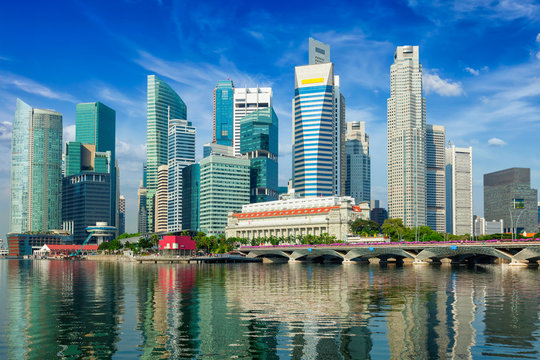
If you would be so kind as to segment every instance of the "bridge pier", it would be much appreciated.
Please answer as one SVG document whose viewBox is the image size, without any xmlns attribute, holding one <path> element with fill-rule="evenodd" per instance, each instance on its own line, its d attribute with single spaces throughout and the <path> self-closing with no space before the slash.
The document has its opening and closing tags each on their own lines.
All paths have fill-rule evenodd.
<svg viewBox="0 0 540 360">
<path fill-rule="evenodd" d="M 353 264 L 354 262 L 348 259 L 344 259 L 342 262 L 342 264 Z"/>
<path fill-rule="evenodd" d="M 516 266 L 527 267 L 529 264 L 530 263 L 526 260 L 516 260 L 512 259 L 512 261 L 507 265 L 512 266 Z"/>
<path fill-rule="evenodd" d="M 430 263 L 426 261 L 417 259 L 416 259 L 413 261 L 413 265 L 429 265 Z"/>
<path fill-rule="evenodd" d="M 381 261 L 381 259 L 377 258 L 369 258 L 368 260 L 370 264 L 379 264 Z"/>
</svg>

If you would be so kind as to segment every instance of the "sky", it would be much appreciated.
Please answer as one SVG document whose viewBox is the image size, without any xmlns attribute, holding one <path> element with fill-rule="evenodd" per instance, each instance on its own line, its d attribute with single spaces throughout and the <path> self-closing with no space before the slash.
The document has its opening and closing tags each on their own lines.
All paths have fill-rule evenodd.
<svg viewBox="0 0 540 360">
<path fill-rule="evenodd" d="M 146 154 L 146 76 L 153 73 L 162 78 L 182 97 L 188 108 L 188 118 L 196 127 L 197 160 L 201 158 L 203 144 L 212 141 L 212 94 L 218 80 L 231 79 L 236 86 L 269 86 L 273 88 L 275 110 L 279 118 L 279 183 L 285 185 L 291 174 L 291 101 L 294 94 L 294 66 L 308 64 L 308 38 L 313 37 L 330 45 L 335 71 L 341 78 L 341 90 L 346 99 L 346 121 L 365 121 L 370 140 L 372 172 L 372 198 L 387 202 L 386 103 L 390 90 L 389 71 L 396 45 L 419 45 L 423 71 L 423 87 L 427 105 L 427 123 L 446 126 L 446 139 L 459 147 L 473 147 L 474 214 L 483 215 L 483 174 L 511 167 L 530 167 L 533 188 L 540 188 L 540 3 L 528 0 L 382 1 L 282 2 L 207 1 L 201 2 L 165 0 L 71 1 L 2 1 L 0 5 L 0 154 L 0 238 L 9 231 L 11 132 L 17 97 L 36 108 L 55 109 L 63 114 L 64 141 L 74 140 L 75 130 L 75 105 L 80 102 L 101 101 L 117 111 L 117 157 L 120 169 L 120 192 L 126 196 L 127 232 L 136 232 L 137 193 Z"/>
</svg>

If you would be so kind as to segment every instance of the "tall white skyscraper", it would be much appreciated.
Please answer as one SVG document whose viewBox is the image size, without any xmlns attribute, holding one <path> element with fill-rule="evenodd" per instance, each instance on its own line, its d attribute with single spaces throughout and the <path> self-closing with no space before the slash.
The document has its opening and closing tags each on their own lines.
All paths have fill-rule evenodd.
<svg viewBox="0 0 540 360">
<path fill-rule="evenodd" d="M 427 195 L 426 202 L 427 207 L 426 212 L 426 224 L 433 230 L 440 232 L 446 232 L 446 227 L 445 204 L 446 200 L 445 195 L 445 126 L 433 125 L 428 124 L 426 130 L 426 155 L 427 169 L 426 180 L 427 178 L 426 191 Z"/>
<path fill-rule="evenodd" d="M 402 218 L 405 225 L 411 227 L 426 225 L 426 118 L 425 101 L 422 90 L 422 67 L 419 61 L 419 46 L 398 46 L 395 52 L 394 62 L 391 66 L 391 97 L 387 100 L 388 162 L 388 205 L 390 218 Z"/>
<path fill-rule="evenodd" d="M 155 232 L 166 232 L 168 228 L 168 165 L 160 165 L 158 168 L 158 182 L 155 199 Z"/>
<path fill-rule="evenodd" d="M 240 156 L 240 122 L 246 115 L 256 110 L 268 108 L 272 106 L 272 95 L 273 97 L 272 88 L 267 87 L 263 88 L 256 87 L 258 88 L 234 88 L 234 133 L 233 144 L 235 156 Z"/>
<path fill-rule="evenodd" d="M 196 131 L 191 122 L 180 119 L 169 119 L 168 142 L 168 202 L 167 231 L 172 232 L 182 230 L 182 171 L 185 167 L 195 163 L 195 139 Z"/>
<path fill-rule="evenodd" d="M 334 75 L 334 64 L 329 61 L 329 46 L 327 62 L 317 61 L 313 64 L 295 67 L 295 95 L 293 102 L 294 135 L 293 140 L 293 183 L 296 193 L 302 196 L 320 196 L 345 195 L 345 99 L 340 90 L 340 77 Z"/>
<path fill-rule="evenodd" d="M 345 195 L 353 197 L 357 203 L 365 201 L 370 201 L 371 180 L 371 172 L 369 148 L 369 136 L 365 130 L 365 122 L 361 121 L 347 122 L 346 139 L 345 147 L 346 149 L 346 168 Z"/>
<path fill-rule="evenodd" d="M 460 148 L 453 145 L 446 148 L 446 232 L 458 235 L 473 234 L 473 205 L 472 182 L 472 147 L 464 148 Z"/>
</svg>

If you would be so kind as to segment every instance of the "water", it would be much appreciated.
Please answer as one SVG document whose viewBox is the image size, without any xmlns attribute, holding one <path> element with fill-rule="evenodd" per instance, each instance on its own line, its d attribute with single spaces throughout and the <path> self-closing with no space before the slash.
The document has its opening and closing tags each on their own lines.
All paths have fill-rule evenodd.
<svg viewBox="0 0 540 360">
<path fill-rule="evenodd" d="M 148 359 L 177 358 L 223 359 L 227 358 L 300 359 L 397 359 L 540 358 L 540 270 L 532 268 L 514 268 L 504 265 L 491 265 L 473 268 L 442 266 L 403 266 L 308 264 L 229 264 L 207 265 L 169 264 L 165 265 L 84 261 L 77 262 L 61 261 L 1 260 L 0 268 L 0 358 L 25 359 L 83 358 Z"/>
</svg>

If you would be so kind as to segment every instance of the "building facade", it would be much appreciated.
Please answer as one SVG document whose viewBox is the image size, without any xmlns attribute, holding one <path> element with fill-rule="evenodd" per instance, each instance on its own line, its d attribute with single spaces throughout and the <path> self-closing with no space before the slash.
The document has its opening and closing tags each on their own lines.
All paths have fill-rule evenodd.
<svg viewBox="0 0 540 360">
<path fill-rule="evenodd" d="M 214 90 L 213 97 L 213 143 L 228 146 L 233 146 L 234 134 L 234 83 L 230 80 L 220 80 Z"/>
<path fill-rule="evenodd" d="M 183 168 L 182 173 L 183 173 L 182 212 L 182 229 L 194 231 L 199 231 L 200 227 L 200 164 L 193 164 Z"/>
<path fill-rule="evenodd" d="M 334 64 L 329 62 L 329 47 L 327 57 L 322 57 L 313 64 L 295 67 L 295 96 L 293 100 L 293 122 L 294 126 L 293 137 L 293 185 L 297 194 L 303 197 L 308 196 L 322 196 L 343 195 L 345 190 L 345 97 L 341 94 L 339 76 L 334 76 Z M 319 50 L 327 52 L 320 47 L 312 46 L 309 50 L 314 51 Z"/>
<path fill-rule="evenodd" d="M 126 213 L 126 206 L 125 202 L 126 200 L 124 195 L 120 195 L 119 198 L 119 220 L 118 231 L 119 235 L 124 234 L 126 231 L 125 227 Z"/>
<path fill-rule="evenodd" d="M 149 75 L 147 79 L 147 149 L 146 172 L 147 206 L 146 204 L 147 220 L 147 230 L 150 232 L 154 231 L 154 198 L 156 193 L 158 180 L 158 166 L 168 164 L 168 124 L 170 119 L 187 119 L 187 108 L 185 104 L 178 94 L 167 84 L 155 75 Z"/>
<path fill-rule="evenodd" d="M 235 156 L 240 156 L 241 152 L 240 146 L 241 136 L 241 121 L 245 116 L 254 111 L 272 107 L 272 96 L 273 98 L 272 88 L 267 87 L 261 88 L 258 87 L 254 88 L 249 88 L 235 88 L 234 93 L 234 111 L 233 115 L 234 119 L 234 133 L 233 144 Z"/>
<path fill-rule="evenodd" d="M 160 165 L 158 168 L 158 186 L 156 191 L 155 200 L 155 232 L 166 232 L 168 228 L 168 165 Z"/>
<path fill-rule="evenodd" d="M 90 171 L 64 177 L 62 184 L 63 188 L 62 195 L 62 225 L 63 229 L 72 233 L 74 244 L 82 244 L 88 235 L 86 228 L 89 226 L 93 226 L 98 222 L 107 222 L 110 217 L 111 199 L 110 195 L 111 183 L 111 173 L 102 172 L 94 172 Z"/>
<path fill-rule="evenodd" d="M 249 159 L 251 164 L 250 175 L 250 203 L 278 200 L 278 119 L 272 107 L 255 111 L 247 115 L 241 121 L 241 135 L 240 150 L 241 154 Z"/>
<path fill-rule="evenodd" d="M 118 176 L 116 166 L 117 166 L 115 154 L 116 142 L 116 111 L 100 102 L 91 102 L 89 103 L 79 103 L 76 107 L 76 132 L 75 141 L 84 144 L 90 144 L 95 146 L 95 151 L 101 153 L 110 152 L 110 170 L 108 171 L 111 175 L 110 198 L 110 218 L 106 221 L 114 227 L 118 222 L 118 203 L 119 189 Z"/>
<path fill-rule="evenodd" d="M 426 225 L 433 230 L 442 233 L 446 232 L 446 215 L 445 210 L 446 202 L 445 187 L 446 189 L 445 176 L 445 126 L 429 125 L 426 125 L 426 166 Z"/>
<path fill-rule="evenodd" d="M 456 235 L 473 234 L 473 195 L 472 191 L 473 187 L 472 182 L 472 147 L 464 148 L 459 148 L 454 145 L 446 148 L 446 232 Z"/>
<path fill-rule="evenodd" d="M 504 234 L 504 222 L 502 219 L 498 220 L 494 220 L 488 221 L 484 218 L 480 218 L 475 216 L 473 221 L 474 225 L 474 236 L 479 236 L 495 234 Z"/>
<path fill-rule="evenodd" d="M 183 199 L 182 195 L 183 189 L 183 174 L 182 172 L 185 167 L 195 163 L 195 141 L 196 131 L 192 124 L 186 120 L 173 119 L 169 121 L 169 133 L 168 178 L 168 222 L 167 231 L 172 232 L 182 230 L 182 215 Z"/>
<path fill-rule="evenodd" d="M 13 122 L 11 156 L 11 187 L 10 232 L 19 233 L 29 231 L 46 231 L 54 229 L 60 229 L 61 223 L 62 145 L 62 114 L 49 110 L 35 109 L 17 98 L 15 117 Z"/>
<path fill-rule="evenodd" d="M 250 203 L 250 159 L 234 158 L 223 156 L 211 155 L 202 159 L 200 163 L 200 230 L 210 235 L 224 234 L 227 223 L 227 215 L 229 211 L 241 210 L 242 205 Z"/>
<path fill-rule="evenodd" d="M 8 256 L 15 256 L 19 257 L 32 255 L 36 251 L 42 248 L 46 244 L 54 244 L 59 245 L 72 243 L 72 237 L 64 234 L 36 234 L 14 233 L 8 233 L 7 235 L 9 252 Z"/>
<path fill-rule="evenodd" d="M 530 188 L 530 168 L 511 168 L 484 175 L 484 216 L 487 221 L 504 219 L 505 232 L 513 232 L 520 233 L 524 231 L 534 233 L 538 232 L 538 211 L 537 207 L 538 197 L 537 189 Z"/>
<path fill-rule="evenodd" d="M 147 203 L 147 189 L 141 185 L 139 188 L 137 193 L 138 201 L 138 205 L 137 232 L 143 234 L 148 233 L 147 223 L 148 224 L 147 218 L 148 214 L 146 209 Z"/>
<path fill-rule="evenodd" d="M 349 233 L 350 224 L 358 218 L 369 220 L 369 203 L 362 203 L 356 206 L 352 197 L 333 197 L 308 198 L 284 200 L 280 200 L 256 204 L 243 205 L 241 211 L 229 211 L 226 237 L 238 237 L 248 239 L 260 238 L 273 236 L 278 237 L 299 236 L 328 234 L 341 241 L 346 241 Z"/>
<path fill-rule="evenodd" d="M 394 62 L 391 66 L 391 96 L 387 101 L 388 171 L 388 209 L 390 218 L 401 218 L 405 226 L 414 227 L 426 225 L 426 116 L 425 101 L 422 90 L 422 66 L 419 61 L 419 46 L 398 46 L 394 55 Z"/>
<path fill-rule="evenodd" d="M 365 130 L 365 122 L 361 121 L 347 122 L 346 127 L 346 141 L 345 145 L 346 153 L 346 166 L 345 189 L 345 195 L 353 197 L 356 202 L 369 202 L 371 199 L 371 166 L 369 150 L 369 136 Z"/>
</svg>

